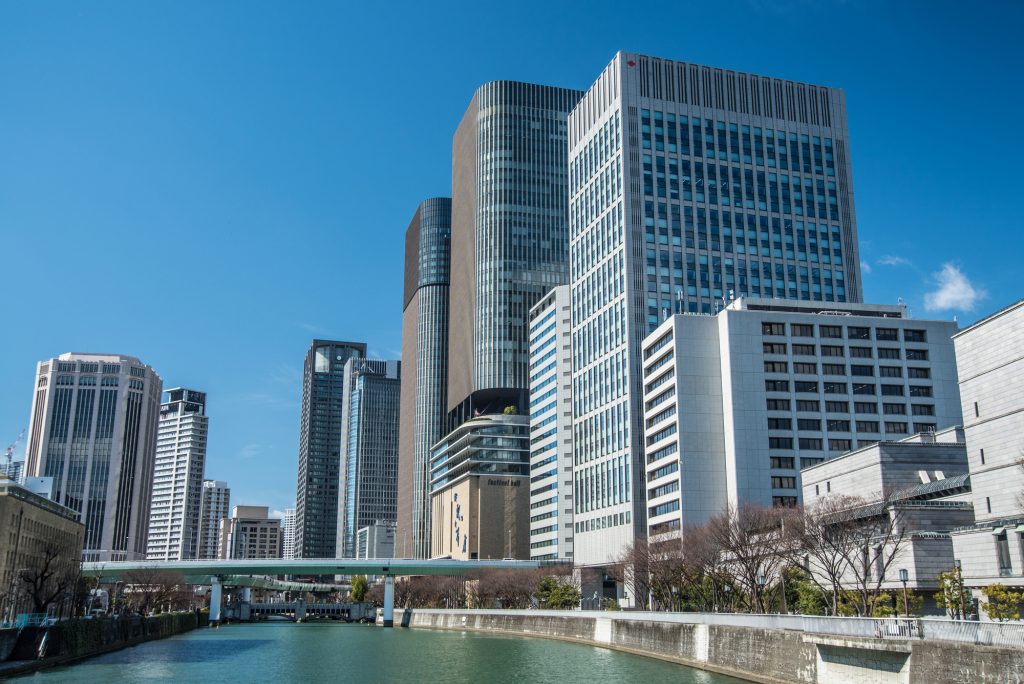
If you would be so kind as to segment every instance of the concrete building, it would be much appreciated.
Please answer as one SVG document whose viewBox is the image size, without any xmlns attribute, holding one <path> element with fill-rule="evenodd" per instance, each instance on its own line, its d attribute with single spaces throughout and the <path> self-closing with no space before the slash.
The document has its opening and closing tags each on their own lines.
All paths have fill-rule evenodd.
<svg viewBox="0 0 1024 684">
<path fill-rule="evenodd" d="M 427 558 L 430 554 L 430 515 L 429 472 L 430 448 L 443 436 L 447 409 L 448 331 L 451 240 L 451 198 L 432 198 L 420 203 L 406 232 L 405 273 L 402 327 L 402 358 L 406 368 L 401 379 L 401 400 L 397 489 L 398 493 L 397 510 L 396 545 L 402 557 Z"/>
<path fill-rule="evenodd" d="M 530 470 L 530 557 L 536 559 L 573 559 L 573 480 L 571 346 L 570 292 L 568 286 L 555 287 L 530 310 Z"/>
<path fill-rule="evenodd" d="M 1024 300 L 1020 300 L 964 329 L 954 336 L 972 488 L 975 524 L 953 532 L 955 556 L 961 562 L 964 584 L 974 590 L 976 598 L 981 598 L 980 588 L 997 582 L 1019 588 L 1024 587 L 1024 439 Z"/>
<path fill-rule="evenodd" d="M 341 455 L 345 364 L 351 358 L 366 358 L 366 344 L 317 339 L 312 342 L 305 356 L 301 413 L 295 522 L 296 528 L 295 552 L 296 558 L 329 558 L 335 555 L 338 538 L 339 483 L 341 471 Z"/>
<path fill-rule="evenodd" d="M 0 474 L 0 519 L 3 531 L 0 536 L 0 622 L 12 622 L 17 614 L 32 611 L 32 601 L 24 593 L 19 571 L 26 570 L 38 577 L 45 571 L 54 573 L 48 586 L 55 589 L 58 582 L 71 589 L 78 575 L 79 563 L 82 556 L 85 528 L 78 520 L 78 512 L 33 493 Z"/>
<path fill-rule="evenodd" d="M 167 400 L 161 404 L 158 431 L 148 536 L 147 560 L 181 560 L 197 558 L 201 539 L 201 506 L 208 434 L 208 418 L 205 412 L 206 393 L 184 388 L 175 388 L 167 391 Z"/>
<path fill-rule="evenodd" d="M 282 559 L 295 559 L 295 507 L 290 507 L 285 510 L 285 514 L 282 520 Z"/>
<path fill-rule="evenodd" d="M 84 561 L 140 560 L 145 559 L 162 381 L 155 371 L 135 357 L 112 354 L 68 353 L 38 363 L 26 454 L 26 477 L 53 477 L 53 500 L 76 511 L 85 526 Z"/>
<path fill-rule="evenodd" d="M 337 558 L 354 558 L 356 551 L 356 534 L 359 529 L 380 520 L 394 521 L 396 513 L 398 444 L 401 362 L 363 359 L 349 359 L 344 370 L 345 395 L 343 405 L 342 443 L 344 456 L 339 485 L 341 499 L 339 509 Z"/>
<path fill-rule="evenodd" d="M 922 594 L 924 612 L 941 614 L 934 601 L 934 594 L 940 589 L 938 576 L 954 567 L 954 556 L 951 530 L 973 523 L 974 515 L 970 492 L 971 487 L 964 433 L 961 428 L 949 428 L 938 432 L 920 433 L 895 441 L 882 441 L 802 469 L 802 499 L 810 511 L 818 501 L 837 496 L 862 499 L 870 505 L 862 507 L 865 516 L 885 515 L 897 521 L 906 534 L 881 582 L 882 589 L 892 592 L 902 590 L 899 570 L 907 570 L 907 590 Z M 883 553 L 883 559 L 893 555 L 892 546 Z"/>
<path fill-rule="evenodd" d="M 361 528 L 356 533 L 355 558 L 359 559 L 376 558 L 395 558 L 395 524 L 387 521 L 376 521 L 372 524 Z"/>
<path fill-rule="evenodd" d="M 856 302 L 862 299 L 844 94 L 837 89 L 619 52 L 570 114 L 568 126 L 573 335 L 573 392 L 577 491 L 592 492 L 575 503 L 574 559 L 580 565 L 600 565 L 615 559 L 627 544 L 646 533 L 641 341 L 673 312 L 711 313 L 733 294 L 809 301 Z"/>
<path fill-rule="evenodd" d="M 688 523 L 700 523 L 730 506 L 746 503 L 765 505 L 797 505 L 801 497 L 800 469 L 875 443 L 962 422 L 952 338 L 956 323 L 907 319 L 905 307 L 773 300 L 747 297 L 733 301 L 717 315 L 674 315 L 643 340 L 643 391 L 647 516 L 650 535 L 676 534 Z M 595 467 L 576 506 L 588 509 L 596 496 L 613 496 L 620 481 L 611 473 L 601 473 L 613 487 L 600 485 Z"/>
<path fill-rule="evenodd" d="M 218 558 L 225 559 L 282 558 L 282 532 L 280 519 L 269 517 L 269 507 L 261 506 L 234 506 L 230 517 L 220 521 Z"/>
<path fill-rule="evenodd" d="M 464 560 L 514 558 L 526 559 L 530 558 L 529 537 L 529 499 L 530 473 L 529 417 L 499 414 L 482 416 L 466 421 L 433 447 L 431 465 L 432 521 L 432 556 Z"/>
<path fill-rule="evenodd" d="M 6 463 L 0 464 L 0 474 L 15 482 L 21 482 L 23 478 L 24 468 L 25 464 L 24 460 L 13 460 Z"/>
<path fill-rule="evenodd" d="M 228 517 L 230 506 L 230 489 L 225 481 L 204 480 L 201 493 L 198 559 L 218 559 L 220 524 L 222 520 Z"/>
<path fill-rule="evenodd" d="M 528 403 L 529 375 L 528 313 L 550 288 L 569 282 L 566 121 L 582 94 L 576 90 L 508 81 L 494 81 L 478 87 L 456 131 L 453 142 L 450 300 L 455 303 L 450 312 L 447 404 L 450 416 L 444 434 L 475 415 L 499 412 L 511 404 L 524 414 Z"/>
</svg>

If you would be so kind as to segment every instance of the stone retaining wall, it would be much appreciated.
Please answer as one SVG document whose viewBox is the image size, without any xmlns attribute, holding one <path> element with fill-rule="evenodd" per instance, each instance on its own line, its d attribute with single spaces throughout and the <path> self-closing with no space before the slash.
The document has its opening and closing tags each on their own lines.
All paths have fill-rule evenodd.
<svg viewBox="0 0 1024 684">
<path fill-rule="evenodd" d="M 1024 684 L 1024 650 L 935 641 L 841 637 L 790 630 L 693 623 L 652 619 L 616 619 L 615 613 L 580 613 L 578 617 L 535 611 L 448 611 L 417 609 L 402 615 L 402 624 L 414 628 L 479 631 L 574 641 L 655 657 L 764 684 L 847 684 L 912 684 L 920 681 L 929 684 Z"/>
</svg>

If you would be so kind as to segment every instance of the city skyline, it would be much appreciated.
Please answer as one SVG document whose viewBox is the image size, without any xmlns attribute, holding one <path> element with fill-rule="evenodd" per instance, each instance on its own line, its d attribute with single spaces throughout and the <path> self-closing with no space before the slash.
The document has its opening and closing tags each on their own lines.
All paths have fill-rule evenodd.
<svg viewBox="0 0 1024 684">
<path fill-rule="evenodd" d="M 10 255 L 9 283 L 28 278 L 29 255 L 47 244 L 81 234 L 104 235 L 117 257 L 135 255 L 131 238 L 140 240 L 144 258 L 124 266 L 135 285 L 157 263 L 187 260 L 190 253 L 143 234 L 181 230 L 195 240 L 214 230 L 209 252 L 189 267 L 191 276 L 213 274 L 210 301 L 196 311 L 195 323 L 210 333 L 190 340 L 171 339 L 158 312 L 146 311 L 129 328 L 113 321 L 99 327 L 73 310 L 58 322 L 29 319 L 30 302 L 3 302 L 6 321 L 32 321 L 31 334 L 9 334 L 0 374 L 9 390 L 0 400 L 0 439 L 11 441 L 28 424 L 34 362 L 74 349 L 109 350 L 142 358 L 160 373 L 166 385 L 206 388 L 217 425 L 210 437 L 206 478 L 228 480 L 241 504 L 265 504 L 280 512 L 293 503 L 301 377 L 300 355 L 314 337 L 367 340 L 370 358 L 397 358 L 401 343 L 402 233 L 422 197 L 450 194 L 450 138 L 473 91 L 489 80 L 511 78 L 585 90 L 618 48 L 843 88 L 847 95 L 864 278 L 864 301 L 893 304 L 903 296 L 917 317 L 975 320 L 1018 298 L 1013 279 L 1022 239 L 1009 231 L 1010 177 L 994 173 L 957 176 L 964 195 L 985 193 L 986 206 L 954 210 L 942 203 L 948 191 L 941 174 L 956 170 L 920 146 L 956 122 L 968 122 L 980 99 L 996 101 L 1001 71 L 993 67 L 978 81 L 973 103 L 913 101 L 905 78 L 882 71 L 881 56 L 836 61 L 845 40 L 813 56 L 782 46 L 778 56 L 757 54 L 733 45 L 717 49 L 705 38 L 681 40 L 655 28 L 649 36 L 604 28 L 570 59 L 539 45 L 545 31 L 535 30 L 537 54 L 498 55 L 486 50 L 478 64 L 453 70 L 444 89 L 421 103 L 422 120 L 402 119 L 401 144 L 413 146 L 419 159 L 395 181 L 402 189 L 383 212 L 336 215 L 323 204 L 339 184 L 372 198 L 386 176 L 375 155 L 348 141 L 328 144 L 335 161 L 304 149 L 318 139 L 333 141 L 352 120 L 329 123 L 321 117 L 344 102 L 340 94 L 313 100 L 314 125 L 295 143 L 300 149 L 259 148 L 291 169 L 308 166 L 327 176 L 326 187 L 303 188 L 277 177 L 241 172 L 222 160 L 235 155 L 245 165 L 257 161 L 237 146 L 290 125 L 311 112 L 275 109 L 263 101 L 262 118 L 211 152 L 199 151 L 217 132 L 218 121 L 187 134 L 199 92 L 221 85 L 217 74 L 191 89 L 180 81 L 186 67 L 150 63 L 180 99 L 166 103 L 146 88 L 110 120 L 133 113 L 151 117 L 146 125 L 119 132 L 87 105 L 77 127 L 53 114 L 39 118 L 37 108 L 59 95 L 36 87 L 20 70 L 0 68 L 6 91 L 25 95 L 10 121 L 26 135 L 9 143 L 12 159 L 34 159 L 44 166 L 55 153 L 68 153 L 67 163 L 52 177 L 33 164 L 0 166 L 0 185 L 8 189 L 0 206 L 0 224 L 21 227 L 0 237 L 0 251 Z M 232 212 L 259 193 L 269 193 L 268 204 L 254 204 L 270 216 L 246 237 L 245 258 L 239 258 L 234 239 L 253 216 L 216 210 L 206 189 L 187 212 L 171 211 L 146 188 L 128 183 L 129 200 L 115 204 L 112 188 L 91 186 L 95 199 L 73 194 L 67 185 L 103 159 L 109 160 L 115 184 L 149 160 L 129 151 L 133 140 L 150 140 L 142 154 L 164 154 L 152 139 L 161 133 L 187 138 L 184 152 L 168 156 L 168 171 L 152 170 L 148 183 L 167 186 L 173 198 L 205 185 L 226 184 Z M 948 13 L 919 18 L 925 25 L 901 47 L 885 33 L 878 38 L 897 64 L 917 65 L 911 53 L 920 40 L 945 41 L 959 20 Z M 51 41 L 29 46 L 28 16 L 12 16 L 0 34 L 12 50 L 0 65 L 71 58 L 77 53 L 42 57 Z M 311 242 L 373 255 L 363 265 L 330 265 L 315 274 L 305 250 Z M 134 83 L 136 67 L 106 64 L 118 53 L 101 52 L 70 71 L 87 84 L 108 68 L 115 84 Z M 104 35 L 100 14 L 90 14 L 73 27 L 62 23 L 50 30 L 87 41 Z M 931 55 L 935 61 L 912 90 L 923 98 L 955 58 Z M 361 293 L 340 303 L 304 301 L 333 281 Z M 347 62 L 313 27 L 292 24 L 298 41 L 306 32 L 334 66 Z M 142 300 L 124 291 L 122 274 L 97 278 L 99 293 L 118 293 L 133 306 Z M 1020 103 L 1011 94 L 985 122 L 986 130 L 1010 121 Z M 917 126 L 913 140 L 884 128 L 897 111 Z M 252 103 L 248 81 L 224 96 L 228 110 Z M 973 149 L 985 159 L 1014 158 L 1011 140 L 1005 154 L 982 138 Z M 200 54 L 226 69 L 236 57 L 202 43 Z M 41 142 L 53 126 L 69 130 L 63 147 Z M 71 281 L 57 277 L 38 293 L 52 299 Z M 868 21 L 853 7 L 835 11 L 853 23 Z M 163 30 L 164 41 L 185 27 L 183 15 Z M 161 120 L 153 107 L 161 103 L 182 121 Z M 367 165 L 363 177 L 353 177 L 338 164 Z M 195 171 L 195 179 L 183 184 L 164 174 Z M 791 18 L 768 13 L 760 18 L 769 25 Z M 970 221 L 972 240 L 952 232 Z M 986 62 L 984 45 L 973 43 L 978 55 L 966 58 Z M 305 57 L 281 66 L 286 71 L 306 66 Z M 792 37 L 811 19 L 795 17 Z M 135 10 L 121 21 L 140 20 L 146 10 Z M 395 125 L 390 113 L 373 127 Z M 59 98 L 53 109 L 77 109 Z M 64 201 L 40 201 L 48 190 Z M 454 54 L 444 50 L 437 58 L 452 63 Z M 962 77 L 971 67 L 959 64 L 953 72 Z M 240 354 L 225 364 L 228 348 Z"/>
</svg>

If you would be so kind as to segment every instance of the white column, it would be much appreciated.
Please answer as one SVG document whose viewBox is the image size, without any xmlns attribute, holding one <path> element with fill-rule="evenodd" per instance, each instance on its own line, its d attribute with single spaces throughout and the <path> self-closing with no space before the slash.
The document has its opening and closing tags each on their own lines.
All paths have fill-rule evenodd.
<svg viewBox="0 0 1024 684">
<path fill-rule="evenodd" d="M 220 622 L 221 609 L 222 589 L 220 577 L 213 576 L 211 579 L 209 622 L 212 627 Z"/>
<path fill-rule="evenodd" d="M 393 627 L 394 597 L 394 579 L 393 575 L 385 575 L 383 617 L 383 626 L 387 628 Z"/>
</svg>

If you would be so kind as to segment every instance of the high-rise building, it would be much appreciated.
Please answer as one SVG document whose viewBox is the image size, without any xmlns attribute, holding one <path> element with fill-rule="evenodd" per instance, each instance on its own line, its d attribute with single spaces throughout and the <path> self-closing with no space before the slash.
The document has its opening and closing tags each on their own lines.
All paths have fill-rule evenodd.
<svg viewBox="0 0 1024 684">
<path fill-rule="evenodd" d="M 381 520 L 394 522 L 396 513 L 399 416 L 401 361 L 354 359 L 347 360 L 344 371 L 345 395 L 343 405 L 342 449 L 344 454 L 339 484 L 341 503 L 339 507 L 337 558 L 354 558 L 356 553 L 356 532 L 361 528 Z"/>
<path fill-rule="evenodd" d="M 333 558 L 336 552 L 340 478 L 345 364 L 351 358 L 366 358 L 366 344 L 316 339 L 312 342 L 305 358 L 301 414 L 295 523 L 296 527 L 295 554 L 296 558 Z"/>
<path fill-rule="evenodd" d="M 112 354 L 68 353 L 38 363 L 26 455 L 26 477 L 53 477 L 53 500 L 75 511 L 85 526 L 84 560 L 90 561 L 140 560 L 145 558 L 162 381 L 153 369 L 135 357 Z"/>
<path fill-rule="evenodd" d="M 205 560 L 218 558 L 218 553 L 220 521 L 228 517 L 230 506 L 230 489 L 225 481 L 204 480 L 202 484 L 199 536 L 198 558 Z"/>
<path fill-rule="evenodd" d="M 270 517 L 268 506 L 235 506 L 230 517 L 220 520 L 218 559 L 282 558 L 282 547 L 281 519 Z"/>
<path fill-rule="evenodd" d="M 433 198 L 420 203 L 406 232 L 405 275 L 402 328 L 402 357 L 405 369 L 401 379 L 401 399 L 395 542 L 398 556 L 424 558 L 430 555 L 430 523 L 429 470 L 430 448 L 443 436 L 447 409 L 447 379 L 451 220 L 451 199 Z"/>
<path fill-rule="evenodd" d="M 530 309 L 550 288 L 569 282 L 568 184 L 566 138 L 568 115 L 583 94 L 576 90 L 498 80 L 478 88 L 454 135 L 453 148 L 451 242 L 451 308 L 449 320 L 448 407 L 448 431 L 474 415 L 497 412 L 512 404 L 524 412 L 528 403 L 529 373 L 528 317 Z"/>
<path fill-rule="evenodd" d="M 355 549 L 356 549 L 355 558 L 360 559 L 394 558 L 395 546 L 395 524 L 385 521 L 376 521 L 374 524 L 362 527 L 357 531 Z"/>
<path fill-rule="evenodd" d="M 0 463 L 0 475 L 4 475 L 11 480 L 18 483 L 22 482 L 25 463 L 24 460 L 12 460 L 8 463 Z"/>
<path fill-rule="evenodd" d="M 530 425 L 531 429 L 530 536 L 530 557 L 536 559 L 572 559 L 573 519 L 573 482 L 571 344 L 570 290 L 567 285 L 555 287 L 537 303 L 530 312 Z"/>
<path fill-rule="evenodd" d="M 862 298 L 844 95 L 841 90 L 619 52 L 579 102 L 568 119 L 573 336 L 575 482 L 577 490 L 621 477 L 615 496 L 604 496 L 582 510 L 583 501 L 575 501 L 575 525 L 574 558 L 581 565 L 600 565 L 615 559 L 627 544 L 646 533 L 640 341 L 672 312 L 713 313 L 734 295 L 776 297 L 808 301 L 857 302 Z"/>
<path fill-rule="evenodd" d="M 287 559 L 295 559 L 295 507 L 290 507 L 285 510 L 284 518 L 282 520 L 282 558 Z"/>
<path fill-rule="evenodd" d="M 206 393 L 184 388 L 175 388 L 167 391 L 167 400 L 161 404 L 159 421 L 148 536 L 147 560 L 171 561 L 197 558 L 201 536 L 201 505 L 208 433 L 208 418 L 205 413 Z"/>
</svg>

